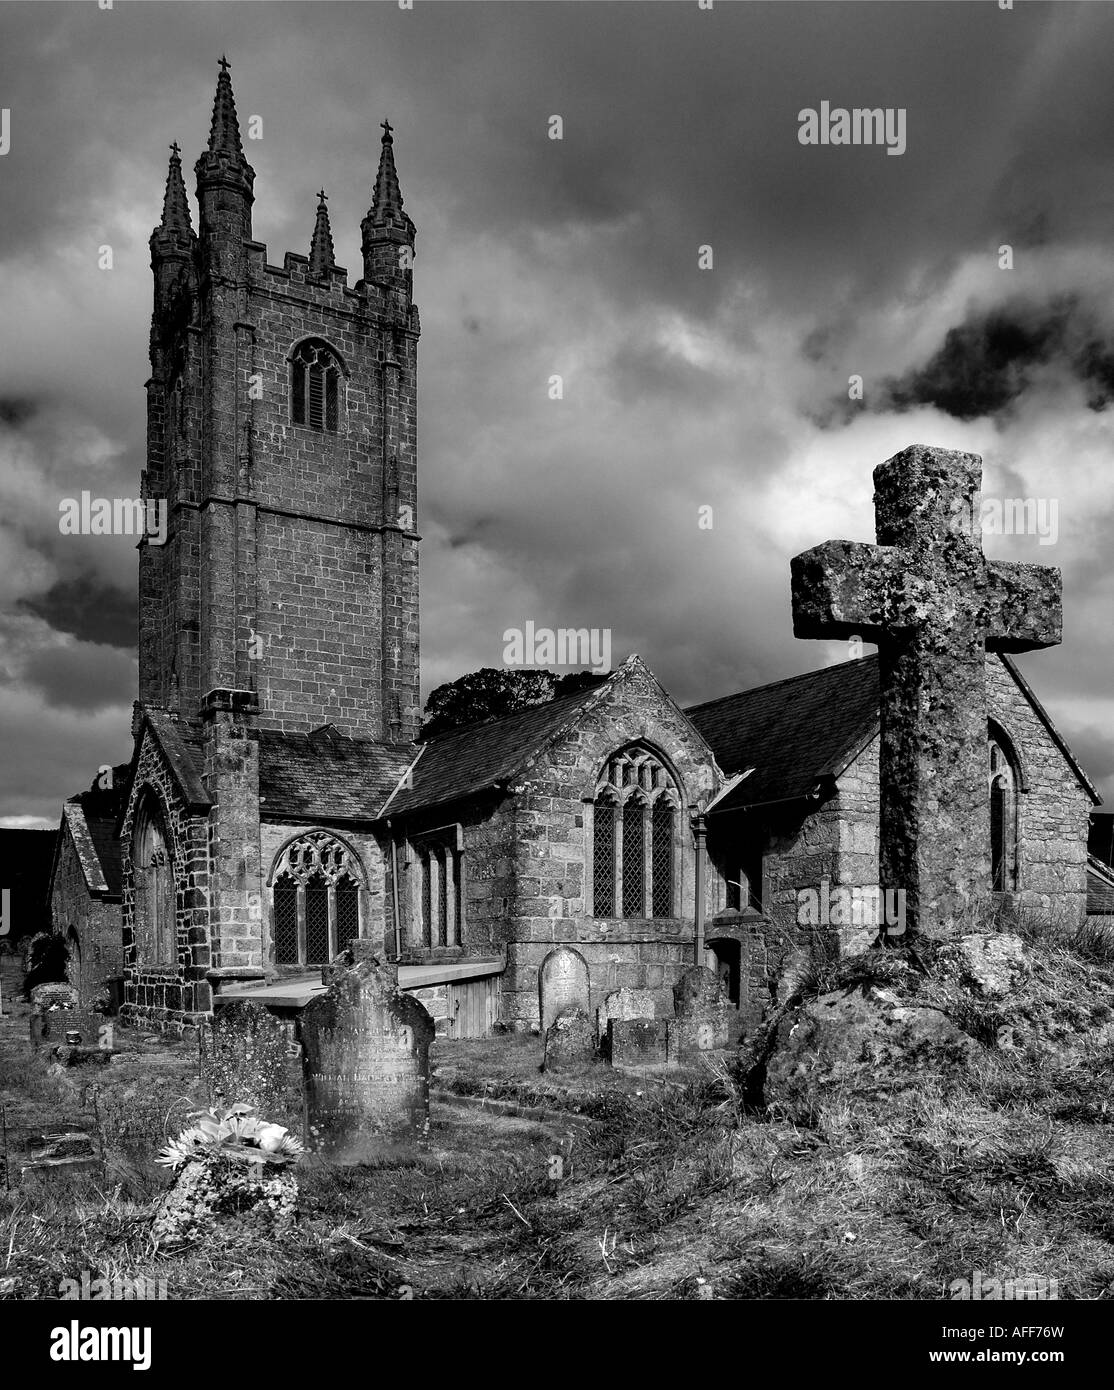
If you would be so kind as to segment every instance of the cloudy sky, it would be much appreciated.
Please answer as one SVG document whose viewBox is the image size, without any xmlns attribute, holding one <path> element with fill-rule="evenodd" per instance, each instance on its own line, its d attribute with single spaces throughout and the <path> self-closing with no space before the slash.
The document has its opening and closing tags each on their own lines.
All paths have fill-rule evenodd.
<svg viewBox="0 0 1114 1390">
<path fill-rule="evenodd" d="M 89 784 L 98 764 L 126 760 L 136 682 L 134 541 L 58 534 L 60 496 L 135 496 L 142 462 L 151 286 L 147 240 L 160 211 L 169 141 L 178 139 L 189 171 L 207 137 L 218 57 L 227 52 L 241 118 L 261 116 L 263 136 L 246 150 L 257 172 L 254 231 L 274 262 L 308 247 L 318 186 L 328 188 L 338 260 L 359 279 L 359 222 L 370 201 L 382 118 L 391 118 L 406 207 L 418 226 L 415 294 L 422 313 L 419 416 L 423 607 L 423 690 L 502 657 L 505 627 L 610 627 L 615 661 L 637 650 L 683 704 L 845 659 L 845 645 L 795 641 L 790 626 L 789 557 L 828 537 L 873 540 L 872 467 L 912 441 L 982 453 L 987 496 L 1057 499 L 1058 538 L 986 536 L 991 556 L 1060 565 L 1065 579 L 1064 645 L 1021 658 L 1026 673 L 1091 774 L 1114 800 L 1111 525 L 1114 521 L 1114 6 L 1097 3 L 770 3 L 485 3 L 140 3 L 82 4 L 0 4 L 0 106 L 10 112 L 0 188 L 0 824 L 55 824 L 62 797 Z M 797 112 L 821 105 L 904 109 L 907 149 L 800 145 Z M 848 400 L 850 376 L 863 377 L 863 401 Z M 549 399 L 551 375 L 564 377 L 564 400 Z M 550 116 L 562 116 L 564 139 L 548 139 Z M 113 269 L 98 268 L 100 246 L 113 247 Z M 1013 269 L 1000 269 L 999 246 L 1013 247 Z"/>
</svg>

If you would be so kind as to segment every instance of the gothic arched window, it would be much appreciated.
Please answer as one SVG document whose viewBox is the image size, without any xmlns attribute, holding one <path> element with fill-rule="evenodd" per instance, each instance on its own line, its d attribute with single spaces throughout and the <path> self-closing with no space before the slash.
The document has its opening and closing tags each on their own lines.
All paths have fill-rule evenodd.
<svg viewBox="0 0 1114 1390">
<path fill-rule="evenodd" d="M 276 965 L 321 965 L 329 962 L 360 934 L 360 889 L 364 882 L 363 871 L 354 854 L 338 839 L 324 831 L 311 831 L 286 845 L 272 871 L 272 938 Z"/>
<path fill-rule="evenodd" d="M 291 419 L 294 424 L 334 432 L 339 429 L 342 371 L 338 357 L 323 340 L 312 338 L 299 343 L 291 356 Z"/>
<path fill-rule="evenodd" d="M 658 756 L 646 748 L 636 744 L 612 755 L 599 779 L 593 804 L 592 851 L 592 910 L 595 917 L 660 918 L 679 916 L 678 887 L 679 836 L 678 829 L 680 799 L 674 780 Z"/>
<path fill-rule="evenodd" d="M 134 899 L 134 929 L 137 957 L 139 964 L 177 964 L 177 932 L 173 862 L 163 811 L 155 793 L 149 789 L 142 796 L 134 821 L 131 852 Z"/>
<path fill-rule="evenodd" d="M 1018 888 L 1018 794 L 1020 774 L 1016 758 L 1005 734 L 991 725 L 988 742 L 988 761 L 992 887 L 994 892 L 1012 892 Z"/>
</svg>

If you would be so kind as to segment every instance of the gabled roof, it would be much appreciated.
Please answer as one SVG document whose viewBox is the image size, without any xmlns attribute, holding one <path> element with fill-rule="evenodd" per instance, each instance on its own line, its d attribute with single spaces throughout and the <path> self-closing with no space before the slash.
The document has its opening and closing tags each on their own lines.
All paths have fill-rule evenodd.
<svg viewBox="0 0 1114 1390">
<path fill-rule="evenodd" d="M 309 734 L 262 730 L 259 734 L 260 813 L 264 819 L 287 819 L 329 822 L 374 820 L 417 751 L 410 744 L 384 745 L 370 740 L 352 739 L 327 727 Z"/>
<path fill-rule="evenodd" d="M 684 711 L 712 749 L 720 766 L 729 774 L 755 768 L 717 809 L 736 809 L 809 795 L 821 779 L 838 777 L 876 733 L 879 720 L 878 658 L 875 654 L 690 707 Z"/>
<path fill-rule="evenodd" d="M 101 786 L 99 776 L 91 788 L 68 799 L 63 808 L 59 853 L 62 847 L 62 837 L 68 829 L 76 850 L 88 890 L 92 894 L 119 898 L 122 888 L 121 849 L 117 831 L 118 821 L 127 803 L 130 786 L 130 764 L 121 764 L 112 768 L 111 786 Z"/>
<path fill-rule="evenodd" d="M 875 654 L 687 708 L 686 714 L 712 748 L 721 767 L 730 773 L 754 769 L 716 810 L 736 809 L 805 796 L 824 780 L 838 777 L 879 731 L 879 663 Z M 1085 789 L 1097 805 L 1102 798 L 1009 655 L 999 657 Z"/>
<path fill-rule="evenodd" d="M 180 722 L 164 710 L 146 706 L 137 706 L 136 742 L 128 777 L 129 783 L 134 775 L 142 744 L 142 732 L 145 727 L 149 729 L 173 776 L 188 808 L 192 811 L 207 811 L 213 804 L 203 782 L 204 752 L 201 731 L 196 726 Z M 126 799 L 120 810 L 116 825 L 117 835 L 127 807 Z"/>
<path fill-rule="evenodd" d="M 999 653 L 1001 660 L 1040 719 L 1055 744 L 1063 755 L 1079 781 L 1096 805 L 1101 804 L 1103 797 L 1077 760 L 1069 746 L 1055 725 L 1012 658 L 1007 653 Z"/>
<path fill-rule="evenodd" d="M 453 729 L 427 741 L 412 766 L 411 785 L 399 788 L 383 811 L 392 816 L 457 800 L 487 790 L 513 777 L 524 765 L 612 683 L 608 680 L 539 705 L 529 707 L 505 716 Z"/>
</svg>

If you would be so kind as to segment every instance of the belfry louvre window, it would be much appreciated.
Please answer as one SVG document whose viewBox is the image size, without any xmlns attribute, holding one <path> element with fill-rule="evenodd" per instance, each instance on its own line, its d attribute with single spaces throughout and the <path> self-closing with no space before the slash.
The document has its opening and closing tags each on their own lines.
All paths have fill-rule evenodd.
<svg viewBox="0 0 1114 1390">
<path fill-rule="evenodd" d="M 333 959 L 359 932 L 360 908 L 359 898 L 363 872 L 349 848 L 326 832 L 313 830 L 285 847 L 272 874 L 272 940 L 276 965 L 322 965 Z"/>
<path fill-rule="evenodd" d="M 680 795 L 672 776 L 652 750 L 635 744 L 611 756 L 599 779 L 593 804 L 592 859 L 592 912 L 595 917 L 662 918 L 679 916 L 678 888 Z"/>
<path fill-rule="evenodd" d="M 318 339 L 309 339 L 298 345 L 291 360 L 291 417 L 294 424 L 335 433 L 339 427 L 339 408 L 342 373 L 338 360 L 328 345 Z"/>
</svg>

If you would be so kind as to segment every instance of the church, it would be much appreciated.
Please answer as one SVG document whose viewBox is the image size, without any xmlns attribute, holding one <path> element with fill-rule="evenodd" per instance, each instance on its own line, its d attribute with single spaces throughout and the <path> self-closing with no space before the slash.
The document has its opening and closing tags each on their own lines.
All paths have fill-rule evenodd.
<svg viewBox="0 0 1114 1390">
<path fill-rule="evenodd" d="M 878 884 L 879 663 L 869 656 L 682 710 L 639 657 L 631 655 L 601 683 L 507 716 L 419 740 L 419 520 L 416 433 L 418 310 L 413 301 L 414 225 L 403 206 L 391 127 L 385 121 L 371 207 L 362 223 L 362 275 L 353 286 L 335 261 L 327 202 L 320 194 L 308 256 L 287 251 L 279 267 L 252 234 L 254 172 L 244 155 L 228 66 L 221 60 L 208 147 L 196 162 L 196 232 L 177 147 L 172 147 L 161 219 L 150 240 L 154 286 L 143 498 L 166 502 L 167 535 L 139 543 L 139 690 L 132 723 L 133 758 L 65 803 L 51 881 L 52 928 L 70 943 L 71 970 L 83 993 L 115 992 L 124 1024 L 181 1033 L 205 1022 L 222 996 L 258 998 L 278 1009 L 295 1008 L 320 986 L 321 969 L 355 937 L 371 939 L 450 1038 L 539 1026 L 539 970 L 559 943 L 583 956 L 594 1007 L 620 986 L 651 990 L 667 1010 L 672 986 L 695 958 L 716 968 L 744 1033 L 761 1019 L 788 964 L 878 933 L 869 923 L 801 923 L 803 891 Z M 1085 910 L 1089 810 L 1101 799 L 1012 659 L 987 657 L 987 850 L 995 895 L 1008 904 L 1067 919 Z"/>
</svg>

